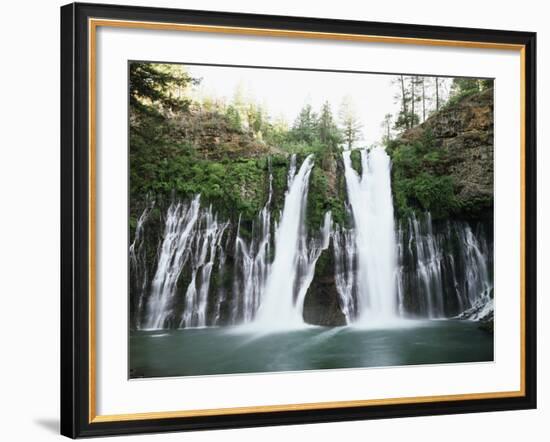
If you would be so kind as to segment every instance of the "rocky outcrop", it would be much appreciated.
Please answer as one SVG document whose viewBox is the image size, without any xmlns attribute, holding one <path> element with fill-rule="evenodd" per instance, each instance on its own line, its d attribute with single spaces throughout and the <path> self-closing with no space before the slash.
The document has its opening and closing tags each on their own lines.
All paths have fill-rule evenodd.
<svg viewBox="0 0 550 442">
<path fill-rule="evenodd" d="M 172 123 L 172 132 L 171 137 L 176 140 L 183 140 L 192 144 L 195 150 L 202 156 L 209 159 L 232 158 L 242 158 L 261 157 L 274 152 L 260 139 L 255 136 L 253 132 L 233 127 L 224 115 L 214 111 L 206 111 L 202 109 L 194 109 L 190 112 L 175 116 L 171 119 Z"/>
<path fill-rule="evenodd" d="M 466 97 L 448 105 L 433 115 L 420 125 L 405 132 L 398 141 L 405 144 L 410 144 L 428 139 L 444 153 L 440 161 L 422 163 L 422 169 L 440 175 L 447 175 L 452 177 L 458 210 L 467 218 L 473 218 L 478 217 L 492 208 L 493 200 L 493 159 L 494 155 L 493 98 L 494 90 L 491 88 Z"/>
<path fill-rule="evenodd" d="M 494 333 L 494 297 L 493 290 L 491 290 L 489 296 L 482 298 L 469 309 L 457 316 L 457 319 L 476 321 L 479 322 L 479 328 L 489 333 Z"/>
<path fill-rule="evenodd" d="M 324 250 L 317 263 L 313 280 L 308 290 L 305 298 L 303 316 L 306 323 L 323 326 L 340 326 L 346 324 L 346 319 L 340 308 L 338 291 L 337 290 L 334 272 L 334 252 L 332 244 L 329 248 Z"/>
</svg>

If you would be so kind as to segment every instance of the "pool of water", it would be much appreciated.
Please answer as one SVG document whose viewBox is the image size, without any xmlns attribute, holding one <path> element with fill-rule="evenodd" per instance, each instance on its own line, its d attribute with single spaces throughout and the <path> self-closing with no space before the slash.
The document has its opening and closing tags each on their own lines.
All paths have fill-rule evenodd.
<svg viewBox="0 0 550 442">
<path fill-rule="evenodd" d="M 453 320 L 435 321 L 407 321 L 389 328 L 326 327 L 311 327 L 295 330 L 264 332 L 235 327 L 151 331 L 131 331 L 129 341 L 129 354 L 130 378 L 210 375 L 223 374 L 371 367 L 448 363 L 482 362 L 493 360 L 493 335 L 479 328 L 479 324 L 474 322 Z"/>
</svg>

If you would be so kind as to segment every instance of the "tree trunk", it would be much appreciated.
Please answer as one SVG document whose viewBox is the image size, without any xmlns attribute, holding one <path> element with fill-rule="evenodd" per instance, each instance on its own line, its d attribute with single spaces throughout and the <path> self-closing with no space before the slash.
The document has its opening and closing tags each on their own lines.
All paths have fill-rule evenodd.
<svg viewBox="0 0 550 442">
<path fill-rule="evenodd" d="M 415 77 L 411 77 L 411 114 L 409 122 L 409 129 L 410 127 L 411 129 L 414 124 L 415 110 Z"/>
<path fill-rule="evenodd" d="M 425 97 L 425 80 L 426 79 L 422 78 L 422 113 L 423 117 L 422 120 L 423 122 L 426 120 L 426 116 Z"/>
<path fill-rule="evenodd" d="M 405 87 L 404 76 L 402 75 L 401 74 L 400 79 L 402 95 L 402 108 L 403 114 L 406 118 L 407 116 L 407 109 L 406 96 Z"/>
<path fill-rule="evenodd" d="M 436 95 L 436 111 L 439 111 L 439 82 L 438 77 L 435 77 Z"/>
</svg>

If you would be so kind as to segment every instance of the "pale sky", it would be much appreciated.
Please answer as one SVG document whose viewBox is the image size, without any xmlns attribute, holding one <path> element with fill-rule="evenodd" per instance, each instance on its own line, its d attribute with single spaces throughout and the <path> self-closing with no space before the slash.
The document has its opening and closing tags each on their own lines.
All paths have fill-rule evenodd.
<svg viewBox="0 0 550 442">
<path fill-rule="evenodd" d="M 195 92 L 200 96 L 222 99 L 229 103 L 233 98 L 236 90 L 239 86 L 244 88 L 245 96 L 255 102 L 264 106 L 272 118 L 283 116 L 291 126 L 301 109 L 308 102 L 317 113 L 325 100 L 330 103 L 334 117 L 338 122 L 338 111 L 343 98 L 348 95 L 352 97 L 357 113 L 362 125 L 363 140 L 358 145 L 370 145 L 380 141 L 383 134 L 381 124 L 386 113 L 396 114 L 399 110 L 399 103 L 394 98 L 399 89 L 392 81 L 397 76 L 381 74 L 343 73 L 308 71 L 300 71 L 211 66 L 198 66 L 184 65 L 191 76 L 202 78 L 201 83 Z M 450 80 L 445 78 L 443 90 L 447 91 Z"/>
</svg>

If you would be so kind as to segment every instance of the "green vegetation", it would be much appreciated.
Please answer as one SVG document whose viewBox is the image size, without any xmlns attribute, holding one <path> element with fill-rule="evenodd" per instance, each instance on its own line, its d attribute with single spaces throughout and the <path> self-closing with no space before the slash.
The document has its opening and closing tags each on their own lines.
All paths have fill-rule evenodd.
<svg viewBox="0 0 550 442">
<path fill-rule="evenodd" d="M 362 167 L 361 154 L 359 150 L 352 150 L 350 154 L 350 158 L 353 169 L 360 175 L 362 174 Z"/>
<path fill-rule="evenodd" d="M 308 229 L 318 229 L 327 210 L 331 210 L 335 222 L 346 224 L 345 186 L 340 149 L 356 147 L 362 137 L 362 129 L 350 97 L 344 98 L 336 117 L 327 101 L 318 110 L 306 103 L 291 124 L 280 118 L 273 118 L 263 106 L 248 98 L 239 88 L 232 99 L 198 98 L 191 92 L 202 80 L 190 76 L 184 66 L 133 62 L 130 66 L 130 227 L 134 228 L 148 194 L 164 202 L 173 197 L 189 198 L 200 192 L 202 205 L 212 204 L 221 218 L 242 219 L 245 231 L 266 203 L 269 189 L 269 173 L 273 176 L 273 213 L 277 214 L 282 208 L 285 193 L 290 154 L 296 154 L 299 165 L 309 153 L 315 155 L 315 165 L 311 173 L 307 213 Z M 383 134 L 382 140 L 392 158 L 392 184 L 396 214 L 401 218 L 415 211 L 431 211 L 434 218 L 444 218 L 459 212 L 472 213 L 491 204 L 485 197 L 476 197 L 463 201 L 456 198 L 457 186 L 449 172 L 449 152 L 443 148 L 429 130 L 422 130 L 422 136 L 414 141 L 408 141 L 402 135 L 430 117 L 459 103 L 466 97 L 492 87 L 492 80 L 455 79 L 451 82 L 436 78 L 400 75 L 394 81 L 399 111 L 396 115 L 386 114 L 382 122 Z M 360 174 L 362 168 L 359 150 L 351 150 L 352 167 Z M 446 83 L 448 93 L 445 100 L 443 90 Z"/>
<path fill-rule="evenodd" d="M 458 111 L 467 112 L 462 106 L 466 98 L 480 94 L 493 87 L 493 79 L 454 78 L 452 81 L 434 77 L 404 76 L 400 75 L 393 80 L 396 90 L 395 98 L 401 109 L 396 115 L 387 114 L 381 124 L 385 132 L 383 142 L 392 159 L 392 186 L 395 210 L 398 217 L 405 217 L 416 211 L 430 211 L 435 219 L 443 219 L 450 216 L 477 217 L 483 211 L 492 206 L 492 197 L 486 194 L 478 196 L 458 197 L 459 186 L 451 172 L 451 154 L 433 134 L 431 128 L 433 123 L 437 124 L 439 115 L 445 115 L 443 122 L 446 131 L 458 123 L 454 119 L 463 119 L 465 114 L 452 115 Z M 468 172 L 464 170 L 459 175 L 463 182 Z M 467 157 L 461 157 L 463 162 Z M 434 120 L 429 119 L 433 114 Z"/>
<path fill-rule="evenodd" d="M 451 87 L 451 95 L 445 106 L 447 108 L 456 104 L 464 98 L 478 93 L 482 91 L 493 87 L 493 80 L 491 79 L 456 78 L 454 78 Z"/>
<path fill-rule="evenodd" d="M 189 101 L 181 96 L 183 90 L 192 84 L 198 84 L 200 80 L 191 78 L 187 73 L 176 65 L 141 63 L 143 62 L 132 62 L 130 65 L 130 83 L 129 87 L 130 95 L 130 106 L 134 109 L 143 112 L 153 112 L 158 109 L 163 109 L 176 110 L 187 109 Z"/>
<path fill-rule="evenodd" d="M 457 217 L 464 219 L 477 219 L 486 215 L 493 205 L 492 186 L 492 139 L 487 136 L 487 127 L 491 124 L 492 91 L 487 89 L 492 85 L 492 80 L 454 79 L 451 85 L 451 94 L 448 100 L 434 116 L 421 126 L 417 126 L 393 139 L 386 142 L 386 148 L 392 159 L 392 185 L 396 212 L 399 217 L 405 217 L 414 212 L 430 211 L 434 219 Z M 468 128 L 468 136 L 464 137 L 465 128 Z M 437 130 L 438 137 L 434 136 L 433 130 Z"/>
<path fill-rule="evenodd" d="M 451 176 L 439 174 L 436 166 L 446 160 L 446 153 L 441 147 L 434 145 L 430 137 L 426 137 L 422 140 L 411 144 L 390 145 L 393 164 L 393 189 L 396 209 L 398 216 L 403 217 L 410 215 L 416 209 L 432 212 L 433 218 L 445 218 L 456 208 L 456 201 L 453 181 Z"/>
<path fill-rule="evenodd" d="M 392 158 L 393 165 L 392 170 L 393 188 L 396 210 L 399 217 L 409 216 L 414 210 L 431 211 L 433 218 L 444 218 L 450 215 L 457 207 L 452 176 L 440 173 L 441 166 L 448 160 L 448 152 L 436 144 L 430 131 L 426 131 L 421 139 L 411 144 L 401 144 L 395 141 L 389 143 L 387 149 Z"/>
<path fill-rule="evenodd" d="M 336 122 L 329 103 L 325 102 L 317 112 L 307 103 L 290 126 L 284 120 L 271 118 L 262 106 L 245 98 L 239 89 L 230 103 L 213 99 L 194 100 L 190 92 L 201 80 L 190 77 L 183 66 L 158 64 L 130 63 L 130 160 L 131 226 L 135 223 L 147 194 L 167 201 L 172 195 L 188 198 L 200 192 L 202 205 L 213 204 L 220 216 L 236 220 L 240 215 L 244 225 L 255 219 L 267 200 L 269 185 L 269 172 L 273 174 L 274 214 L 283 208 L 290 154 L 296 154 L 299 165 L 308 154 L 315 154 L 315 165 L 311 177 L 307 222 L 310 228 L 317 228 L 321 225 L 325 211 L 331 210 L 334 218 L 340 222 L 344 220 L 344 195 L 342 186 L 337 183 L 336 170 L 345 128 L 352 124 L 352 132 L 347 132 L 346 143 L 355 143 L 359 137 L 359 129 L 351 109 L 347 107 L 341 127 Z"/>
</svg>

